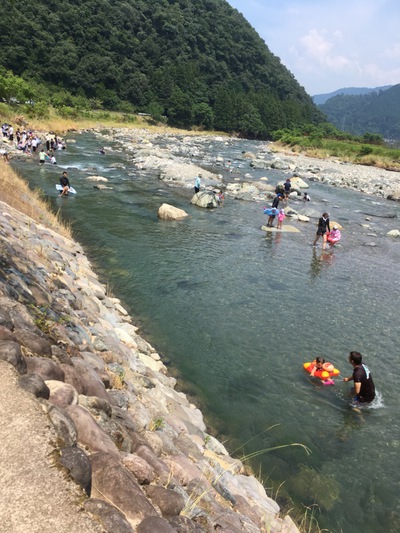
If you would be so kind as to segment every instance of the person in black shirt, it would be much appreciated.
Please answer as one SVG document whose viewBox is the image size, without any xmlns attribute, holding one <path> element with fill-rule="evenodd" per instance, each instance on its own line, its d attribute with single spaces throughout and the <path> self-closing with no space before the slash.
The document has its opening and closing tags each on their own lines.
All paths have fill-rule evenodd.
<svg viewBox="0 0 400 533">
<path fill-rule="evenodd" d="M 329 231 L 330 233 L 330 228 L 329 213 L 326 212 L 325 211 L 319 219 L 316 236 L 313 245 L 315 247 L 318 240 L 321 236 L 323 239 L 323 249 L 327 248 L 326 247 L 326 243 L 327 237 L 326 232 Z"/>
<path fill-rule="evenodd" d="M 279 203 L 282 199 L 282 194 L 280 193 L 278 193 L 273 200 L 271 208 L 276 208 L 276 210 L 278 210 Z M 273 222 L 275 218 L 276 215 L 275 214 L 271 215 L 270 214 L 267 222 L 267 226 L 269 227 L 271 227 L 273 226 Z M 277 215 L 278 211 L 276 211 L 276 213 Z"/>
<path fill-rule="evenodd" d="M 67 176 L 67 172 L 65 171 L 64 171 L 60 179 L 60 185 L 62 186 L 62 190 L 60 194 L 60 196 L 68 195 L 70 185 L 69 180 Z"/>
<path fill-rule="evenodd" d="M 291 182 L 290 178 L 287 178 L 284 184 L 285 197 L 286 201 L 289 197 L 291 190 Z"/>
<path fill-rule="evenodd" d="M 354 385 L 355 398 L 354 399 L 356 403 L 368 403 L 373 401 L 375 397 L 375 386 L 370 371 L 366 365 L 362 363 L 362 356 L 359 352 L 351 351 L 349 357 L 349 361 L 353 368 L 353 372 L 352 377 L 344 378 L 344 382 L 353 381 Z"/>
</svg>

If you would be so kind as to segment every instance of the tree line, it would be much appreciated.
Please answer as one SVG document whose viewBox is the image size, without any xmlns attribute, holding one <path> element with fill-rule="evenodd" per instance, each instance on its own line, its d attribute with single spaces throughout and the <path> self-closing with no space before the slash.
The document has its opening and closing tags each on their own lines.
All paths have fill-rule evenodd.
<svg viewBox="0 0 400 533">
<path fill-rule="evenodd" d="M 3 78 L 16 77 L 30 85 L 26 101 L 45 102 L 60 108 L 89 107 L 130 112 L 139 111 L 149 113 L 157 120 L 164 120 L 173 126 L 220 130 L 252 138 L 270 138 L 274 130 L 310 123 L 317 124 L 325 119 L 310 97 L 240 13 L 223 0 L 87 0 L 80 2 L 73 0 L 36 0 L 33 8 L 27 12 L 24 0 L 2 0 L 0 7 L 0 64 Z"/>
<path fill-rule="evenodd" d="M 386 139 L 400 139 L 400 85 L 395 85 L 386 90 L 382 90 L 361 95 L 347 95 L 341 94 L 329 99 L 325 104 L 318 107 L 325 113 L 331 123 L 341 130 L 348 132 L 354 135 L 362 135 L 366 132 L 371 132 L 382 136 Z"/>
</svg>

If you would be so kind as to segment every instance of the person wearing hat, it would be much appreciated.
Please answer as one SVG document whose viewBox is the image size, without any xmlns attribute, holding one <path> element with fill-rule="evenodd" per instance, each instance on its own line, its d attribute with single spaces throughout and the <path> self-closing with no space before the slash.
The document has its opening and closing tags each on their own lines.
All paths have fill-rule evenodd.
<svg viewBox="0 0 400 533">
<path fill-rule="evenodd" d="M 201 175 L 200 172 L 196 178 L 194 187 L 195 193 L 196 195 L 200 190 L 201 185 L 201 181 L 202 173 Z"/>
<path fill-rule="evenodd" d="M 334 225 L 332 229 L 329 233 L 327 237 L 327 242 L 332 246 L 339 242 L 341 238 L 341 233 L 337 225 Z"/>
</svg>

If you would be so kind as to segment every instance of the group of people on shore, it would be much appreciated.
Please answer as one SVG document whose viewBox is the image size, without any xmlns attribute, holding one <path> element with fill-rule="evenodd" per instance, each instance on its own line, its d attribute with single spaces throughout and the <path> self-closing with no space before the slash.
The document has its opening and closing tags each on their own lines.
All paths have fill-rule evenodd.
<svg viewBox="0 0 400 533">
<path fill-rule="evenodd" d="M 58 138 L 56 134 L 54 136 L 48 135 L 44 142 L 33 130 L 18 127 L 15 131 L 13 126 L 7 123 L 2 123 L 2 136 L 5 147 L 7 142 L 9 144 L 14 144 L 15 149 L 21 151 L 25 154 L 31 156 L 38 152 L 40 147 L 45 143 L 46 149 L 46 153 L 42 148 L 39 159 L 41 165 L 46 161 L 48 161 L 52 164 L 56 164 L 55 154 L 56 150 L 66 150 L 66 142 L 62 139 Z M 2 148 L 0 153 L 3 155 L 3 159 L 8 162 L 9 150 Z"/>
</svg>

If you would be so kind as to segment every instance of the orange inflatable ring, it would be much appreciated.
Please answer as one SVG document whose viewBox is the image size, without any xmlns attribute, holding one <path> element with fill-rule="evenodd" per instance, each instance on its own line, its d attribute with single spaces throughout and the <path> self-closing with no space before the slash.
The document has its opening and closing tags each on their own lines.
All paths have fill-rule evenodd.
<svg viewBox="0 0 400 533">
<path fill-rule="evenodd" d="M 334 367 L 331 363 L 324 363 L 323 368 L 315 371 L 314 376 L 319 378 L 324 381 L 339 375 L 340 371 Z M 306 362 L 303 366 L 305 370 L 311 374 L 315 366 L 315 362 Z"/>
</svg>

